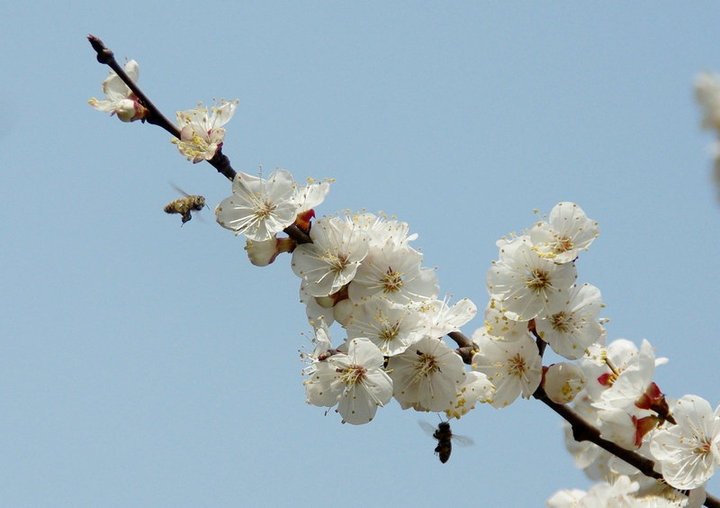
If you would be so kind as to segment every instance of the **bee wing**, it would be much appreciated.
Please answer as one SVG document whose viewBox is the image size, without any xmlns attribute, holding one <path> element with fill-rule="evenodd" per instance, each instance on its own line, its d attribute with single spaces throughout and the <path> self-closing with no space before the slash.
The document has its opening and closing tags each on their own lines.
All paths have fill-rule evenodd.
<svg viewBox="0 0 720 508">
<path fill-rule="evenodd" d="M 474 441 L 470 437 L 462 435 L 459 435 L 453 434 L 452 439 L 454 444 L 461 446 L 470 446 L 474 444 Z"/>
<path fill-rule="evenodd" d="M 418 423 L 423 430 L 429 435 L 434 438 L 433 434 L 435 433 L 436 427 L 429 424 L 428 422 L 420 420 Z"/>
<path fill-rule="evenodd" d="M 191 196 L 188 194 L 173 183 L 170 183 L 170 184 L 173 188 L 184 196 L 187 197 Z"/>
</svg>

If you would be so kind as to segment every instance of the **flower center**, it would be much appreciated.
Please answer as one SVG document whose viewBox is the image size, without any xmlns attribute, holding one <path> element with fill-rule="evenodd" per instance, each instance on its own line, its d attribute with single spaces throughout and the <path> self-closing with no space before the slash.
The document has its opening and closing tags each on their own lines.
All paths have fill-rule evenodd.
<svg viewBox="0 0 720 508">
<path fill-rule="evenodd" d="M 267 218 L 275 210 L 277 206 L 271 202 L 267 200 L 263 201 L 265 202 L 260 203 L 258 202 L 254 210 L 254 214 L 257 220 L 263 220 Z"/>
<path fill-rule="evenodd" d="M 560 331 L 558 332 L 566 333 L 570 331 L 570 319 L 565 312 L 560 312 L 553 315 L 550 319 L 551 324 L 555 330 Z"/>
<path fill-rule="evenodd" d="M 363 366 L 359 365 L 351 365 L 343 371 L 343 377 L 342 379 L 345 384 L 351 386 L 360 383 L 364 378 L 365 374 L 367 371 Z"/>
<path fill-rule="evenodd" d="M 398 336 L 399 330 L 399 323 L 395 323 L 384 327 L 379 336 L 380 339 L 385 342 L 390 342 L 394 340 Z"/>
<path fill-rule="evenodd" d="M 707 437 L 702 437 L 704 438 L 699 439 L 699 444 L 695 447 L 694 452 L 695 454 L 703 456 L 707 456 L 711 452 L 712 444 L 711 440 Z"/>
<path fill-rule="evenodd" d="M 322 260 L 330 266 L 331 271 L 337 273 L 341 273 L 349 265 L 348 256 L 347 254 L 343 253 L 334 254 L 328 251 L 327 250 L 323 256 L 322 255 Z"/>
<path fill-rule="evenodd" d="M 534 291 L 539 292 L 549 287 L 550 285 L 550 278 L 547 272 L 543 270 L 536 268 L 530 269 L 530 271 L 526 279 L 526 284 L 528 288 Z"/>
<path fill-rule="evenodd" d="M 556 253 L 565 252 L 574 249 L 574 244 L 571 238 L 567 237 L 558 237 L 555 244 L 554 249 Z"/>
<path fill-rule="evenodd" d="M 390 266 L 382 279 L 384 293 L 394 293 L 400 290 L 403 285 L 403 281 L 400 273 L 396 272 Z"/>
<path fill-rule="evenodd" d="M 519 378 L 523 377 L 527 369 L 527 367 L 524 358 L 518 353 L 513 357 L 508 360 L 508 371 L 511 376 L 515 376 Z"/>
<path fill-rule="evenodd" d="M 416 370 L 416 374 L 415 381 L 417 382 L 422 377 L 427 377 L 435 373 L 440 371 L 440 367 L 436 359 L 433 355 L 423 353 L 418 350 L 416 352 L 419 357 L 419 359 L 415 366 Z"/>
</svg>

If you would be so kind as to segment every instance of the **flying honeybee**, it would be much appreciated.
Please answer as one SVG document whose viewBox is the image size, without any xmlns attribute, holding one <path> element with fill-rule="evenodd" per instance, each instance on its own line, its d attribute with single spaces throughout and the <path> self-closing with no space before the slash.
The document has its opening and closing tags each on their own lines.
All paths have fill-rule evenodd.
<svg viewBox="0 0 720 508">
<path fill-rule="evenodd" d="M 198 195 L 189 195 L 177 187 L 173 186 L 177 190 L 185 196 L 169 203 L 164 207 L 164 211 L 169 214 L 181 214 L 182 225 L 192 219 L 191 211 L 200 211 L 205 206 L 206 202 L 205 197 Z"/>
<path fill-rule="evenodd" d="M 456 444 L 463 446 L 468 446 L 473 444 L 473 440 L 467 436 L 454 435 L 451 430 L 449 422 L 445 421 L 441 421 L 436 429 L 426 422 L 420 421 L 419 423 L 425 431 L 438 441 L 437 446 L 434 451 L 439 457 L 441 463 L 446 463 L 451 455 L 452 449 L 452 441 L 454 440 Z"/>
</svg>

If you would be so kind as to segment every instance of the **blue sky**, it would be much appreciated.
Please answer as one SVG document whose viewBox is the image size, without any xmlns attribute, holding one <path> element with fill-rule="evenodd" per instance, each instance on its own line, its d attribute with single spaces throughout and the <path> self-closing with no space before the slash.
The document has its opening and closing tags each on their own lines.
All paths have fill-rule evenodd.
<svg viewBox="0 0 720 508">
<path fill-rule="evenodd" d="M 453 425 L 456 432 L 473 437 L 475 446 L 458 450 L 441 466 L 417 420 L 437 421 L 437 416 L 402 412 L 394 402 L 366 426 L 341 425 L 338 416 L 305 404 L 298 353 L 310 332 L 287 257 L 262 270 L 247 264 L 241 240 L 216 225 L 211 210 L 182 227 L 161 209 L 177 195 L 171 184 L 207 197 L 211 209 L 230 192 L 230 186 L 210 165 L 186 163 L 160 128 L 119 122 L 89 108 L 86 100 L 97 95 L 108 68 L 98 64 L 85 36 L 97 34 L 118 56 L 140 62 L 140 86 L 168 116 L 214 98 L 241 99 L 223 148 L 238 171 L 285 167 L 298 178 L 336 178 L 320 214 L 346 209 L 383 211 L 410 223 L 428 266 L 437 266 L 442 292 L 486 305 L 485 276 L 500 236 L 531 225 L 534 208 L 546 213 L 559 201 L 575 201 L 600 224 L 601 236 L 578 262 L 579 279 L 602 289 L 609 338 L 647 339 L 671 362 L 657 371 L 657 382 L 670 397 L 693 392 L 718 405 L 718 239 L 720 212 L 710 178 L 709 133 L 701 131 L 691 83 L 699 71 L 720 69 L 716 3 L 620 2 L 535 3 L 425 2 L 124 2 L 101 8 L 96 2 L 5 4 L 0 104 L 4 217 L 0 253 L 0 498 L 6 506 L 58 506 L 417 505 L 539 506 L 557 489 L 590 486 L 562 445 L 559 418 L 535 401 L 519 401 L 503 411 L 483 406 Z M 478 318 L 463 330 L 469 334 L 482 323 Z M 714 478 L 709 489 L 720 495 L 720 480 Z"/>
</svg>

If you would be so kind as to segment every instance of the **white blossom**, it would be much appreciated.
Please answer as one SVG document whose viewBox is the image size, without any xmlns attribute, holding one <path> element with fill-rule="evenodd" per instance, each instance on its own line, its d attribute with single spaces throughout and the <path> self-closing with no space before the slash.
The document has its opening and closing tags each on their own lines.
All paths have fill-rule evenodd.
<svg viewBox="0 0 720 508">
<path fill-rule="evenodd" d="M 99 100 L 93 97 L 88 102 L 95 109 L 104 112 L 108 112 L 112 115 L 116 115 L 122 122 L 129 122 L 140 119 L 144 119 L 147 114 L 147 109 L 140 103 L 138 99 L 130 89 L 114 71 L 110 71 L 110 75 L 102 82 L 102 88 L 106 98 Z M 137 82 L 139 75 L 139 66 L 135 60 L 129 60 L 124 66 L 124 71 L 133 83 Z"/>
<path fill-rule="evenodd" d="M 503 338 L 505 340 L 517 340 L 529 334 L 528 325 L 527 321 L 518 321 L 513 319 L 506 313 L 501 310 L 499 302 L 493 297 L 491 297 L 485 310 L 485 333 Z"/>
<path fill-rule="evenodd" d="M 211 107 L 209 113 L 207 107 L 203 107 L 201 103 L 195 109 L 176 112 L 176 120 L 180 133 L 180 138 L 172 138 L 172 142 L 177 145 L 181 154 L 194 163 L 213 158 L 222 145 L 225 133 L 224 126 L 232 117 L 239 101 L 228 102 L 221 99 L 220 104 Z"/>
<path fill-rule="evenodd" d="M 597 320 L 598 313 L 603 306 L 601 295 L 599 289 L 589 284 L 583 284 L 579 286 L 573 285 L 565 295 L 565 299 L 548 308 L 542 319 L 536 319 L 536 328 L 541 338 L 557 353 L 569 359 L 577 359 L 583 355 L 587 347 L 599 340 L 603 333 L 603 328 Z"/>
<path fill-rule="evenodd" d="M 575 397 L 584 387 L 586 380 L 583 372 L 577 365 L 564 362 L 550 365 L 544 376 L 543 387 L 546 394 L 552 401 L 558 404 L 566 404 L 572 402 Z"/>
<path fill-rule="evenodd" d="M 422 312 L 426 323 L 426 335 L 434 337 L 441 337 L 451 332 L 456 331 L 473 319 L 477 313 L 477 308 L 473 302 L 468 298 L 464 298 L 450 306 L 447 299 L 439 300 L 428 300 L 416 306 L 417 309 Z"/>
<path fill-rule="evenodd" d="M 379 406 L 383 406 L 389 402 L 392 396 L 392 381 L 383 368 L 384 358 L 378 348 L 365 338 L 357 338 L 349 341 L 347 348 L 347 354 L 337 353 L 325 359 L 316 361 L 311 376 L 305 381 L 307 400 L 310 404 L 328 407 L 338 405 L 337 412 L 343 417 L 343 423 L 360 424 L 367 423 L 373 419 Z"/>
<path fill-rule="evenodd" d="M 361 337 L 366 337 L 379 347 L 383 354 L 390 356 L 402 353 L 411 344 L 423 338 L 425 329 L 425 321 L 421 313 L 411 306 L 396 304 L 386 299 L 377 297 L 354 307 L 349 325 L 347 329 L 348 338 Z"/>
<path fill-rule="evenodd" d="M 466 372 L 465 380 L 458 387 L 455 401 L 453 406 L 445 411 L 448 418 L 459 418 L 467 413 L 474 408 L 477 402 L 484 403 L 492 403 L 496 389 L 485 373 L 474 371 Z"/>
<path fill-rule="evenodd" d="M 354 214 L 350 219 L 357 227 L 366 231 L 368 235 L 368 240 L 371 247 L 381 248 L 390 243 L 398 248 L 407 247 L 410 241 L 417 239 L 418 234 L 409 234 L 409 226 L 407 223 L 369 213 Z"/>
<path fill-rule="evenodd" d="M 352 280 L 360 264 L 367 254 L 368 246 L 365 232 L 356 228 L 350 223 L 342 219 L 331 217 L 318 220 L 311 229 L 310 236 L 313 242 L 299 245 L 293 252 L 292 267 L 294 273 L 306 281 L 305 289 L 311 296 L 326 296 L 334 293 Z"/>
<path fill-rule="evenodd" d="M 599 231 L 597 222 L 589 219 L 581 208 L 573 202 L 560 202 L 551 211 L 547 222 L 541 221 L 535 224 L 530 231 L 530 240 L 537 253 L 541 256 L 552 260 L 557 263 L 566 263 L 571 262 L 577 257 L 579 250 L 586 250 L 598 235 Z"/>
<path fill-rule="evenodd" d="M 313 297 L 306 289 L 308 284 L 305 280 L 301 281 L 299 294 L 301 303 L 305 304 L 306 308 L 306 314 L 309 322 L 313 323 L 321 318 L 324 319 L 328 326 L 332 325 L 334 321 L 334 300 L 330 297 Z"/>
<path fill-rule="evenodd" d="M 624 475 L 615 479 L 612 483 L 602 482 L 593 486 L 586 492 L 576 489 L 571 491 L 567 490 L 558 491 L 546 502 L 550 508 L 602 508 L 606 507 L 621 508 L 632 508 L 645 506 L 634 496 L 640 486 Z"/>
<path fill-rule="evenodd" d="M 637 400 L 643 395 L 653 379 L 656 362 L 654 351 L 651 345 L 647 340 L 643 339 L 640 349 L 629 348 L 625 351 L 630 354 L 618 359 L 618 364 L 615 358 L 610 358 L 615 370 L 607 379 L 608 388 L 602 391 L 594 405 L 599 408 L 618 409 L 632 408 Z"/>
<path fill-rule="evenodd" d="M 537 346 L 533 340 L 529 337 L 512 341 L 506 341 L 494 336 L 489 335 L 481 328 L 474 333 L 472 339 L 480 351 L 474 355 L 472 361 L 473 370 L 485 373 L 496 388 L 495 395 L 491 404 L 497 408 L 509 405 L 522 393 L 524 398 L 528 398 L 534 393 L 541 381 L 542 375 L 541 359 Z"/>
<path fill-rule="evenodd" d="M 303 371 L 303 375 L 311 376 L 316 370 L 318 360 L 322 355 L 327 353 L 332 347 L 328 326 L 325 321 L 321 316 L 314 324 L 315 337 L 312 339 L 313 347 L 313 351 L 310 353 L 301 353 L 301 358 L 310 364 Z"/>
<path fill-rule="evenodd" d="M 501 303 L 502 311 L 513 313 L 516 320 L 527 321 L 554 307 L 565 298 L 565 293 L 575 281 L 576 271 L 573 263 L 557 264 L 550 260 L 542 258 L 533 249 L 527 236 L 515 239 L 501 247 L 499 260 L 494 262 L 487 274 L 488 292 Z"/>
<path fill-rule="evenodd" d="M 348 293 L 351 300 L 356 303 L 374 295 L 378 295 L 397 303 L 417 302 L 436 297 L 439 290 L 437 278 L 434 270 L 421 267 L 422 255 L 410 247 L 397 248 L 389 241 L 383 248 L 370 248 L 367 256 L 363 261 L 348 289 Z"/>
<path fill-rule="evenodd" d="M 685 395 L 674 404 L 671 411 L 678 425 L 666 425 L 659 429 L 651 436 L 650 451 L 655 459 L 666 482 L 677 489 L 693 489 L 704 485 L 720 464 L 720 406 L 713 411 L 710 405 L 706 400 L 694 395 Z"/>
<path fill-rule="evenodd" d="M 233 181 L 232 190 L 233 194 L 221 202 L 215 209 L 216 221 L 223 227 L 245 235 L 249 240 L 260 242 L 268 240 L 294 223 L 297 215 L 297 205 L 293 199 L 296 191 L 296 185 L 292 176 L 287 170 L 277 168 L 266 178 L 238 172 Z"/>
<path fill-rule="evenodd" d="M 322 203 L 329 191 L 331 181 L 316 181 L 309 178 L 307 185 L 297 186 L 293 200 L 295 201 L 297 208 L 297 213 L 299 214 L 313 209 Z"/>
<path fill-rule="evenodd" d="M 389 358 L 387 367 L 394 384 L 394 396 L 398 401 L 403 409 L 411 407 L 419 411 L 432 411 L 439 412 L 453 409 L 456 404 L 458 391 L 466 377 L 462 359 L 440 339 L 432 337 L 426 337 L 414 343 L 402 353 Z"/>
</svg>

